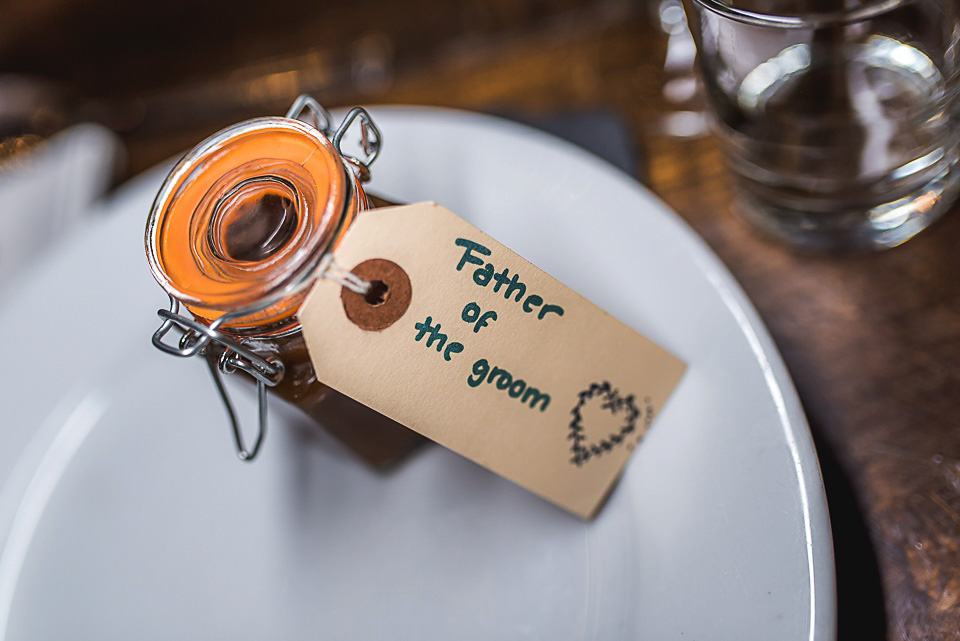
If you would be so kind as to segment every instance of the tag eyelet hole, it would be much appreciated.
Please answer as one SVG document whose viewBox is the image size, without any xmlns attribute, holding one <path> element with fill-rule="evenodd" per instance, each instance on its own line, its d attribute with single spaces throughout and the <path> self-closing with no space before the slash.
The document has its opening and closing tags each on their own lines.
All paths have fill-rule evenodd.
<svg viewBox="0 0 960 641">
<path fill-rule="evenodd" d="M 390 294 L 388 285 L 380 280 L 372 280 L 370 283 L 370 288 L 364 297 L 365 302 L 372 307 L 376 307 L 385 303 L 389 298 Z"/>
</svg>

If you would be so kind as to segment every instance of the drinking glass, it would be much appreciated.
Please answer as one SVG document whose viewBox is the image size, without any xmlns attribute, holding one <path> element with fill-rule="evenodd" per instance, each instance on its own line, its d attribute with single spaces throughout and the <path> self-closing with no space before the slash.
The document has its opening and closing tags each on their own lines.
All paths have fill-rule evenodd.
<svg viewBox="0 0 960 641">
<path fill-rule="evenodd" d="M 735 211 L 762 231 L 800 247 L 817 250 L 882 249 L 903 243 L 943 214 L 958 194 L 958 138 L 956 100 L 960 30 L 956 0 L 889 0 L 866 2 L 851 0 L 687 0 L 686 9 L 697 46 L 700 67 L 724 156 L 735 177 Z"/>
</svg>

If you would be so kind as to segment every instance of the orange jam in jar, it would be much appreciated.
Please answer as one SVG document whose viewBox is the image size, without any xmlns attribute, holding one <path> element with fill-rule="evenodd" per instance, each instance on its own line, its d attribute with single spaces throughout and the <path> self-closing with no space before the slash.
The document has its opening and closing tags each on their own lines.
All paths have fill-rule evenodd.
<svg viewBox="0 0 960 641">
<path fill-rule="evenodd" d="M 360 183 L 377 152 L 360 159 L 339 153 L 339 142 L 356 112 L 360 114 L 366 147 L 369 117 L 364 110 L 355 109 L 333 137 L 298 119 L 273 117 L 248 120 L 218 132 L 187 153 L 166 178 L 149 215 L 145 240 L 147 257 L 154 277 L 174 301 L 185 306 L 195 321 L 228 340 L 204 342 L 200 353 L 223 372 L 232 372 L 243 359 L 234 345 L 279 366 L 270 384 L 274 393 L 299 407 L 368 463 L 380 467 L 395 462 L 423 441 L 421 436 L 319 382 L 311 365 L 297 316 L 322 257 L 333 250 L 355 217 L 371 206 Z M 183 336 L 180 355 L 191 355 L 189 343 L 203 337 L 203 332 L 190 330 Z"/>
</svg>

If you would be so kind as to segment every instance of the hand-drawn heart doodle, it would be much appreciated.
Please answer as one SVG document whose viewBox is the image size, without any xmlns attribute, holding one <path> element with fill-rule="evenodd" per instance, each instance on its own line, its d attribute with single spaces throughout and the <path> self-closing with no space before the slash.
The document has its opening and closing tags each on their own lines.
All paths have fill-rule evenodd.
<svg viewBox="0 0 960 641">
<path fill-rule="evenodd" d="M 570 461 L 579 466 L 591 458 L 599 456 L 624 442 L 627 436 L 635 431 L 640 412 L 632 394 L 625 397 L 621 396 L 618 389 L 613 388 L 607 380 L 601 383 L 592 383 L 588 389 L 578 393 L 579 402 L 571 411 L 572 417 L 568 438 L 572 441 L 573 456 Z M 583 410 L 586 404 L 597 396 L 603 400 L 599 408 L 608 411 L 615 417 L 624 412 L 624 420 L 617 430 L 610 432 L 608 436 L 591 443 L 585 443 L 587 438 L 583 422 Z"/>
</svg>

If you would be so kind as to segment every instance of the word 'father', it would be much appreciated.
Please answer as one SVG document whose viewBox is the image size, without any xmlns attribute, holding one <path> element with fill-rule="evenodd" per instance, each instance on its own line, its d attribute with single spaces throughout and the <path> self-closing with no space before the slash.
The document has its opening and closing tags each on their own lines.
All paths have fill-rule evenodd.
<svg viewBox="0 0 960 641">
<path fill-rule="evenodd" d="M 493 253 L 489 248 L 468 239 L 458 238 L 454 244 L 465 248 L 456 269 L 460 272 L 466 264 L 482 265 L 473 272 L 472 279 L 478 286 L 485 287 L 493 281 L 493 292 L 500 292 L 503 288 L 503 298 L 519 303 L 522 301 L 522 310 L 527 313 L 532 313 L 539 307 L 537 318 L 541 320 L 547 315 L 552 313 L 561 316 L 565 313 L 563 308 L 557 305 L 545 303 L 541 296 L 534 294 L 526 295 L 527 289 L 526 284 L 519 280 L 518 274 L 511 275 L 506 267 L 499 272 L 495 272 L 494 264 L 485 261 L 477 255 L 489 256 Z"/>
</svg>

